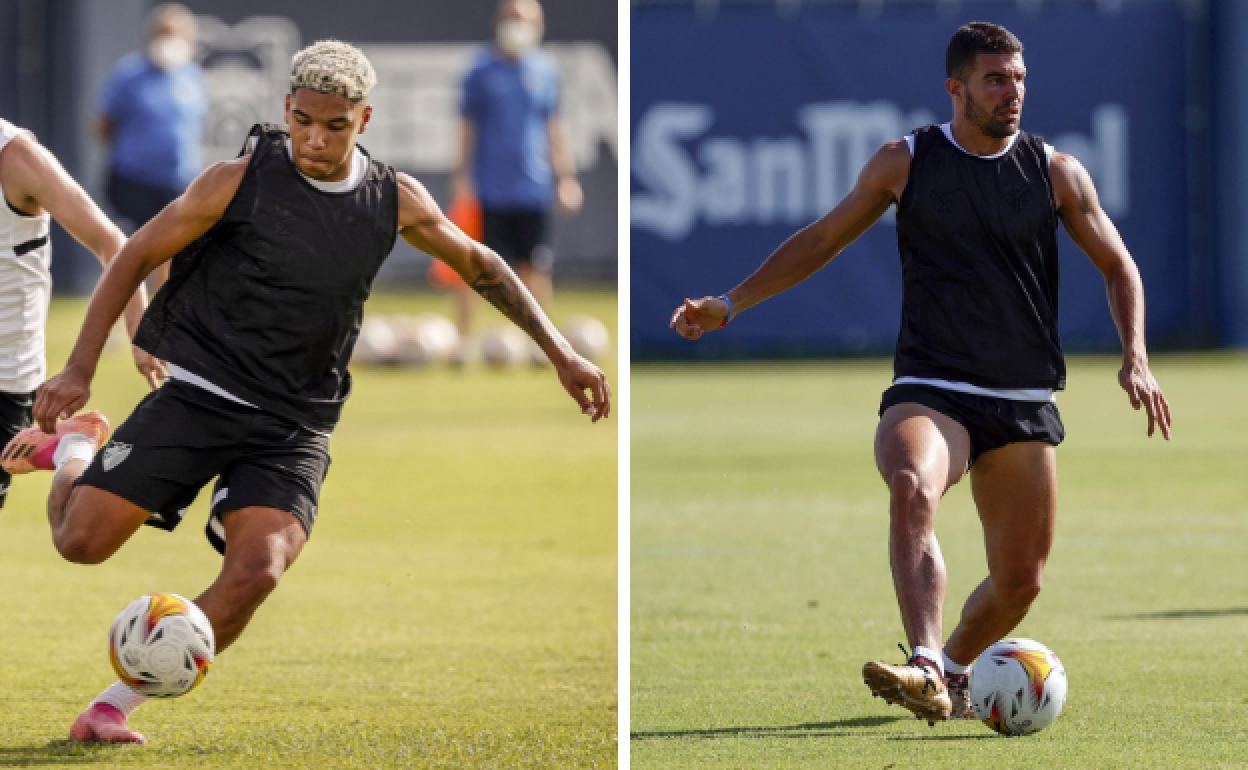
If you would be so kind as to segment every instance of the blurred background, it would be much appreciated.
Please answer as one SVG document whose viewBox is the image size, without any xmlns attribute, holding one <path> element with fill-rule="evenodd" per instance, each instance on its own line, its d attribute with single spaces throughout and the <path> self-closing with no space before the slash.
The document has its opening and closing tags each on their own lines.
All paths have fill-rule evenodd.
<svg viewBox="0 0 1248 770">
<path fill-rule="evenodd" d="M 187 4 L 199 23 L 193 58 L 202 67 L 204 93 L 202 165 L 236 155 L 247 129 L 257 121 L 281 122 L 291 54 L 315 40 L 332 37 L 359 44 L 377 69 L 379 84 L 373 95 L 374 121 L 360 142 L 377 158 L 411 174 L 424 183 L 442 205 L 448 204 L 448 176 L 455 159 L 461 82 L 477 49 L 493 37 L 496 3 L 492 0 L 466 2 L 355 0 L 348 7 L 334 0 L 193 0 Z M 104 206 L 108 159 L 107 147 L 94 136 L 92 127 L 100 111 L 102 87 L 121 58 L 145 46 L 150 0 L 141 0 L 3 0 L 0 4 L 0 81 L 0 116 L 34 131 L 96 200 Z M 555 282 L 614 290 L 617 254 L 616 5 L 608 1 L 544 0 L 546 24 L 544 49 L 555 58 L 562 75 L 562 105 L 585 201 L 576 217 L 554 219 Z M 98 274 L 96 260 L 55 227 L 53 277 L 58 293 L 87 293 Z M 380 276 L 379 287 L 425 292 L 428 258 L 400 241 Z"/>
<path fill-rule="evenodd" d="M 945 45 L 959 24 L 978 19 L 1004 24 L 1023 40 L 1029 80 L 1022 126 L 1082 161 L 1095 179 L 1101 199 L 1141 268 L 1146 286 L 1149 341 L 1155 349 L 1248 346 L 1248 218 L 1244 218 L 1248 156 L 1237 133 L 1248 113 L 1248 4 L 1231 0 L 1015 0 L 991 2 L 944 0 L 634 0 L 632 5 L 631 166 L 632 351 L 635 359 L 750 357 L 890 353 L 897 334 L 901 293 L 895 231 L 891 212 L 828 267 L 779 301 L 758 306 L 734 325 L 732 334 L 716 334 L 692 346 L 667 330 L 667 318 L 682 297 L 725 292 L 752 271 L 785 237 L 828 210 L 851 188 L 862 165 L 881 144 L 924 124 L 949 120 L 950 102 L 943 89 Z M 1103 281 L 1083 254 L 1061 233 L 1061 326 L 1068 351 L 1116 351 L 1118 341 L 1106 306 Z"/>
</svg>

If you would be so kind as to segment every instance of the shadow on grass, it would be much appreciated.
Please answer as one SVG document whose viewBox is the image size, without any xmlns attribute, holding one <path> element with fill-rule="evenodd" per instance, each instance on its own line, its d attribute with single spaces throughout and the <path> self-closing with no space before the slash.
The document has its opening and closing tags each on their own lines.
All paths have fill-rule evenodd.
<svg viewBox="0 0 1248 770">
<path fill-rule="evenodd" d="M 80 742 L 67 740 L 55 740 L 44 745 L 18 746 L 0 746 L 0 767 L 34 767 L 48 765 L 64 766 L 77 764 L 108 763 L 116 760 L 117 756 L 116 752 L 128 750 L 123 746 L 94 744 L 87 745 Z"/>
<path fill-rule="evenodd" d="M 1170 619 L 1208 618 L 1234 616 L 1248 616 L 1248 607 L 1229 607 L 1227 608 L 1188 609 L 1163 610 L 1159 611 L 1111 615 L 1106 617 L 1113 620 L 1137 620 Z"/>
<path fill-rule="evenodd" d="M 903 720 L 901 716 L 881 716 L 855 718 L 828 722 L 816 722 L 785 726 L 744 726 L 663 731 L 640 731 L 630 733 L 630 738 L 635 740 L 665 738 L 712 738 L 728 736 L 776 737 L 808 737 L 843 736 L 852 734 L 844 732 L 833 732 L 847 728 L 865 728 L 876 727 Z"/>
</svg>

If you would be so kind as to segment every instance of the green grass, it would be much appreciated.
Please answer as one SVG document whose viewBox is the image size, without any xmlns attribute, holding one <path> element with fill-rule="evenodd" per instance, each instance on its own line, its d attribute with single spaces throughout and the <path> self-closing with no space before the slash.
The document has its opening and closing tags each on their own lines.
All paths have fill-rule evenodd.
<svg viewBox="0 0 1248 770">
<path fill-rule="evenodd" d="M 103 766 L 187 768 L 376 767 L 615 767 L 617 750 L 616 495 L 616 420 L 592 426 L 563 392 L 550 369 L 501 372 L 477 370 L 357 371 L 356 389 L 332 443 L 334 463 L 323 491 L 318 523 L 300 559 L 236 645 L 220 656 L 202 687 L 181 700 L 146 703 L 130 721 L 150 739 L 148 748 L 80 747 L 62 741 L 81 706 L 113 679 L 106 657 L 106 631 L 115 613 L 134 596 L 157 589 L 194 595 L 212 580 L 221 562 L 202 536 L 206 494 L 176 534 L 144 529 L 104 566 L 67 565 L 52 550 L 43 509 L 48 474 L 18 478 L 0 520 L 0 766 Z M 91 403 L 117 420 L 127 415 L 143 390 L 123 347 L 106 351 Z M 82 317 L 82 301 L 55 302 L 49 332 L 52 371 L 59 369 Z M 553 316 L 589 311 L 615 329 L 614 295 L 581 292 L 558 296 Z M 370 301 L 369 312 L 450 310 L 442 297 L 379 296 Z M 616 384 L 614 351 L 603 367 Z"/>
<path fill-rule="evenodd" d="M 873 465 L 872 440 L 880 394 L 891 376 L 888 362 L 634 367 L 632 376 L 631 755 L 632 768 L 733 768 L 848 767 L 1169 768 L 1242 767 L 1248 764 L 1248 560 L 1248 402 L 1243 397 L 1248 365 L 1244 356 L 1160 356 L 1153 364 L 1175 411 L 1174 441 L 1146 440 L 1144 415 L 1132 412 L 1116 382 L 1116 362 L 1105 357 L 1072 360 L 1069 390 L 1058 398 L 1069 436 L 1059 453 L 1060 513 L 1045 589 L 1016 634 L 1040 639 L 1059 653 L 1069 674 L 1070 692 L 1063 717 L 1047 731 L 1027 738 L 1003 739 L 976 722 L 939 724 L 934 728 L 869 697 L 858 672 L 865 659 L 900 657 L 894 642 L 903 638 L 886 557 L 886 493 Z M 965 482 L 943 501 L 937 527 L 951 575 L 946 618 L 954 619 L 968 591 L 986 573 L 979 527 Z"/>
</svg>

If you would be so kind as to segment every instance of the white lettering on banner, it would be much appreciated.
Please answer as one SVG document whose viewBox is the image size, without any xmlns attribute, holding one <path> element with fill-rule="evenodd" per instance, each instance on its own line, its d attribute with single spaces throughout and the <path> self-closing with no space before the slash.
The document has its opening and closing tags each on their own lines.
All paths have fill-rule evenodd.
<svg viewBox="0 0 1248 770">
<path fill-rule="evenodd" d="M 707 134 L 716 117 L 710 105 L 658 102 L 645 111 L 634 130 L 633 175 L 641 187 L 631 198 L 631 225 L 669 240 L 682 240 L 699 222 L 711 225 L 778 225 L 801 226 L 828 211 L 850 191 L 861 168 L 883 143 L 902 137 L 915 127 L 936 121 L 935 115 L 921 108 L 905 113 L 894 104 L 881 101 L 866 104 L 840 101 L 806 105 L 797 111 L 797 122 L 803 131 L 801 136 L 739 138 Z M 1114 217 L 1129 211 L 1127 113 L 1121 105 L 1105 104 L 1094 109 L 1091 116 L 1092 135 L 1065 133 L 1050 141 L 1058 149 L 1078 157 L 1097 182 L 1103 207 Z M 894 222 L 892 209 L 882 221 Z"/>
<path fill-rule="evenodd" d="M 469 42 L 444 44 L 360 44 L 379 77 L 370 99 L 375 112 L 362 142 L 376 158 L 414 172 L 449 172 L 456 159 L 460 85 L 480 43 Z M 210 16 L 198 16 L 202 52 L 201 61 L 209 103 L 203 149 L 206 163 L 234 157 L 248 128 L 256 122 L 283 122 L 283 97 L 288 92 L 289 61 L 300 45 L 299 28 L 289 19 L 281 17 L 252 17 L 232 26 Z M 561 106 L 568 128 L 575 164 L 582 170 L 598 165 L 604 144 L 613 163 L 618 155 L 615 65 L 604 45 L 594 42 L 548 43 L 542 47 L 556 60 L 563 83 Z"/>
</svg>

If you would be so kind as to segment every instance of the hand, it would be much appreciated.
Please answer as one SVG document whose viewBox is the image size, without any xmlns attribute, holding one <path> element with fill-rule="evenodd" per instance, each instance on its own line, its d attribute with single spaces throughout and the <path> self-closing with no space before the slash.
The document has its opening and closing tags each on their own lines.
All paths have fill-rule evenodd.
<svg viewBox="0 0 1248 770">
<path fill-rule="evenodd" d="M 136 346 L 132 346 L 132 354 L 137 369 L 152 390 L 159 387 L 168 376 L 164 361 L 150 354 Z"/>
<path fill-rule="evenodd" d="M 583 414 L 589 415 L 594 423 L 610 414 L 611 402 L 611 389 L 602 371 L 580 355 L 572 354 L 566 361 L 556 364 L 556 370 L 561 383 L 565 389 L 580 406 Z M 586 395 L 586 389 L 591 394 Z"/>
<path fill-rule="evenodd" d="M 673 314 L 668 326 L 687 339 L 696 340 L 706 333 L 721 328 L 729 313 L 729 306 L 722 298 L 709 296 L 698 299 L 685 299 L 682 305 Z"/>
<path fill-rule="evenodd" d="M 557 184 L 556 195 L 560 210 L 567 215 L 576 214 L 581 208 L 583 204 L 583 192 L 575 176 L 571 176 L 559 180 Z"/>
<path fill-rule="evenodd" d="M 90 393 L 90 376 L 73 366 L 67 366 L 65 369 L 45 382 L 37 389 L 33 415 L 41 430 L 47 433 L 55 433 L 57 420 L 70 417 L 87 403 Z"/>
<path fill-rule="evenodd" d="M 1170 408 L 1159 386 L 1150 371 L 1147 362 L 1142 360 L 1130 360 L 1125 362 L 1119 373 L 1119 383 L 1126 392 L 1134 409 L 1138 410 L 1144 408 L 1148 416 L 1147 436 L 1152 437 L 1156 427 L 1160 426 L 1162 434 L 1167 441 L 1171 438 L 1171 417 Z"/>
</svg>

